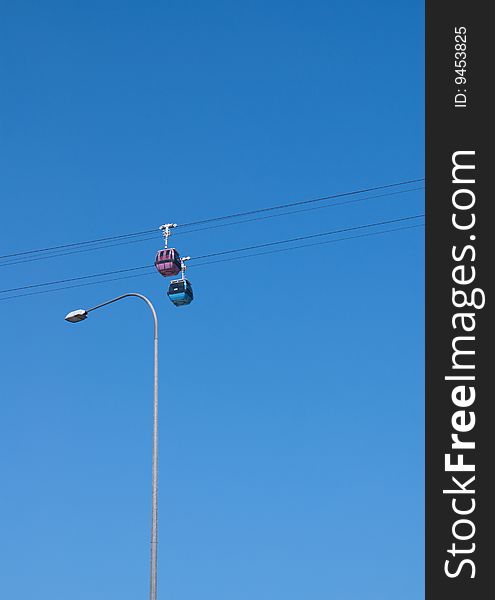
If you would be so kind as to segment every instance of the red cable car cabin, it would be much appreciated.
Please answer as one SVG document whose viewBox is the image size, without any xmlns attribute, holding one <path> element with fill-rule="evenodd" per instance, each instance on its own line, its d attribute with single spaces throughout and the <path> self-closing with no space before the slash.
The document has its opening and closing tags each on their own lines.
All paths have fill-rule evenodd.
<svg viewBox="0 0 495 600">
<path fill-rule="evenodd" d="M 159 273 L 163 276 L 176 276 L 181 270 L 181 265 L 179 252 L 174 248 L 168 248 L 157 252 L 154 264 Z"/>
</svg>

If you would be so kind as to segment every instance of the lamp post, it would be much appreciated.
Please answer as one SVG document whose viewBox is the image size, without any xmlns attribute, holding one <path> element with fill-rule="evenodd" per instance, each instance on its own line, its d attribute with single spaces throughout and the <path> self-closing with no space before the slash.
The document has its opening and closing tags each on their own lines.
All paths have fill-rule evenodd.
<svg viewBox="0 0 495 600">
<path fill-rule="evenodd" d="M 152 453 L 152 504 L 151 537 L 150 578 L 150 600 L 156 600 L 157 596 L 157 549 L 158 539 L 157 535 L 158 531 L 158 322 L 156 312 L 153 305 L 149 299 L 143 295 L 136 293 L 128 293 L 97 305 L 88 309 L 81 309 L 70 312 L 66 315 L 65 320 L 72 323 L 76 323 L 87 319 L 89 313 L 123 299 L 129 297 L 136 297 L 146 302 L 152 314 L 154 323 L 154 374 L 153 407 L 153 430 Z"/>
</svg>

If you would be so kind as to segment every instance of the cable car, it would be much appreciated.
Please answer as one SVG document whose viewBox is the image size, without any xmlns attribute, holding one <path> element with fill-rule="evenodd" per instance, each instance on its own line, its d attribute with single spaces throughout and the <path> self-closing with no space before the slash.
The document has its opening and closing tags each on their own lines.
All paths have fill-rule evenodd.
<svg viewBox="0 0 495 600">
<path fill-rule="evenodd" d="M 178 251 L 174 248 L 166 248 L 157 252 L 154 264 L 158 272 L 164 277 L 177 275 L 181 270 L 181 259 Z"/>
<path fill-rule="evenodd" d="M 175 306 L 181 306 L 190 304 L 194 299 L 193 292 L 191 284 L 187 279 L 183 278 L 171 281 L 169 287 L 167 294 L 169 298 Z"/>
</svg>

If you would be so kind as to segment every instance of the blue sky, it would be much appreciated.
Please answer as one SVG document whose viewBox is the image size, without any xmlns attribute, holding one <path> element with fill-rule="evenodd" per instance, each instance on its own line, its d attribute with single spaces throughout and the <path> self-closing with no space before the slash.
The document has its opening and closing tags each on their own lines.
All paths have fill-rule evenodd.
<svg viewBox="0 0 495 600">
<path fill-rule="evenodd" d="M 122 302 L 75 327 L 63 322 L 65 313 L 131 290 L 145 293 L 155 302 L 160 318 L 161 386 L 159 597 L 174 600 L 420 600 L 423 592 L 423 230 L 410 230 L 188 270 L 197 297 L 190 307 L 177 309 L 166 299 L 166 283 L 159 274 L 0 302 L 1 354 L 0 412 L 1 500 L 0 589 L 3 597 L 24 600 L 101 600 L 146 597 L 148 586 L 151 406 L 151 323 L 145 307 L 134 301 Z M 168 221 L 185 222 L 423 176 L 423 4 L 416 2 L 308 2 L 90 1 L 2 3 L 0 33 L 2 93 L 0 97 L 2 232 L 0 254 L 152 228 Z M 178 237 L 173 242 L 182 252 L 192 256 L 424 212 L 421 191 Z M 161 242 L 152 241 L 1 268 L 1 289 L 137 266 L 151 262 Z"/>
</svg>

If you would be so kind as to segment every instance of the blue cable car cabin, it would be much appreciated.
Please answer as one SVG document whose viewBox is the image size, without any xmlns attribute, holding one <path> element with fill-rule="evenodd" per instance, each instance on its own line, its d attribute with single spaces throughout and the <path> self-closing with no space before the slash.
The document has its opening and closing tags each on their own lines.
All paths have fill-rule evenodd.
<svg viewBox="0 0 495 600">
<path fill-rule="evenodd" d="M 187 279 L 171 280 L 167 294 L 169 298 L 175 306 L 181 306 L 190 304 L 194 299 L 193 292 L 191 284 Z"/>
</svg>

